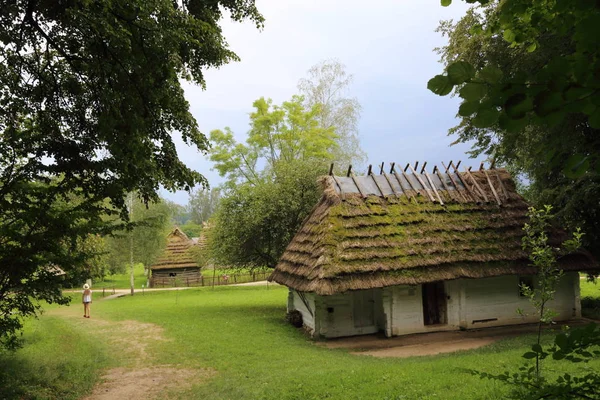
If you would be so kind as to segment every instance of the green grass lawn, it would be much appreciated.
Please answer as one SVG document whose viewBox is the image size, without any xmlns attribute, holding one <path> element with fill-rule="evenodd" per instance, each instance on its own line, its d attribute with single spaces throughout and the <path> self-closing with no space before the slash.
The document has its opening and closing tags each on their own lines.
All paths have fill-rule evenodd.
<svg viewBox="0 0 600 400">
<path fill-rule="evenodd" d="M 146 350 L 151 356 L 145 363 L 151 365 L 175 365 L 179 368 L 212 368 L 217 372 L 213 377 L 199 381 L 184 392 L 165 394 L 165 398 L 197 399 L 504 399 L 508 389 L 500 383 L 471 376 L 465 369 L 475 369 L 495 373 L 517 367 L 524 361 L 521 356 L 533 341 L 533 336 L 506 339 L 480 349 L 450 354 L 402 359 L 383 359 L 353 355 L 342 349 L 328 349 L 316 345 L 299 330 L 285 322 L 286 287 L 219 287 L 214 288 L 198 288 L 174 292 L 157 292 L 92 303 L 92 318 L 107 320 L 113 324 L 127 320 L 156 324 L 164 329 L 162 334 L 167 340 L 153 340 Z M 79 303 L 74 308 L 51 310 L 38 321 L 29 321 L 25 337 L 26 347 L 10 356 L 0 355 L 0 388 L 6 382 L 7 368 L 19 367 L 19 379 L 7 380 L 14 389 L 0 389 L 0 398 L 75 398 L 95 380 L 103 367 L 127 363 L 117 349 L 108 347 L 105 341 L 109 334 L 105 329 L 95 329 L 83 334 L 87 321 L 80 317 Z M 575 372 L 582 366 L 564 361 L 552 362 L 552 373 L 570 371 Z M 582 293 L 595 290 L 582 284 Z M 593 362 L 591 368 L 600 368 L 600 362 Z M 80 368 L 85 372 L 80 376 L 77 372 Z M 1 392 L 18 394 L 12 397 Z M 39 369 L 44 371 L 38 380 Z M 47 396 L 44 387 L 49 387 Z"/>
<path fill-rule="evenodd" d="M 107 276 L 104 280 L 92 283 L 92 289 L 97 290 L 101 290 L 102 288 L 111 289 L 113 288 L 118 289 L 130 289 L 130 274 L 129 269 L 124 274 L 116 274 Z M 143 264 L 139 263 L 134 265 L 134 287 L 137 289 L 141 289 L 142 285 L 147 286 L 147 278 L 144 273 L 144 268 Z"/>
<path fill-rule="evenodd" d="M 585 280 L 581 280 L 581 294 L 582 312 L 582 316 L 589 318 L 600 320 L 600 282 L 593 283 Z"/>
</svg>

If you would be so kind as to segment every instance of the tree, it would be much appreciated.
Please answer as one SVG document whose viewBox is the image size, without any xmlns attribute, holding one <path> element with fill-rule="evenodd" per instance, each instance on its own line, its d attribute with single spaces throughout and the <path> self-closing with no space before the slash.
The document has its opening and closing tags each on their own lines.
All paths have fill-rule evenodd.
<svg viewBox="0 0 600 400">
<path fill-rule="evenodd" d="M 317 201 L 319 193 L 316 181 L 318 175 L 325 174 L 337 145 L 333 127 L 325 129 L 319 125 L 320 104 L 305 110 L 302 96 L 294 96 L 291 101 L 285 102 L 280 106 L 273 106 L 271 101 L 262 98 L 254 102 L 255 112 L 250 114 L 251 127 L 245 144 L 237 143 L 230 130 L 211 132 L 211 138 L 214 142 L 211 158 L 220 174 L 228 178 L 225 195 L 215 216 L 214 226 L 211 230 L 211 253 L 215 262 L 224 265 L 250 267 L 274 267 L 276 262 L 302 221 Z"/>
<path fill-rule="evenodd" d="M 334 127 L 324 128 L 319 125 L 318 116 L 321 105 L 315 105 L 309 109 L 305 109 L 303 96 L 293 96 L 291 100 L 284 103 L 280 106 L 273 106 L 272 101 L 261 98 L 253 103 L 255 110 L 250 116 L 250 130 L 245 144 L 235 142 L 233 131 L 226 127 L 224 131 L 214 130 L 209 134 L 213 145 L 210 156 L 221 176 L 226 177 L 230 186 L 243 181 L 256 186 L 264 178 L 277 171 L 277 165 L 294 162 L 296 160 L 317 160 L 327 162 L 333 159 L 333 151 L 337 146 Z"/>
<path fill-rule="evenodd" d="M 208 143 L 189 110 L 179 79 L 186 79 L 205 87 L 203 68 L 220 66 L 238 58 L 227 47 L 218 24 L 225 11 L 236 21 L 250 19 L 260 27 L 263 21 L 252 0 L 190 1 L 150 0 L 75 2 L 58 2 L 50 0 L 20 0 L 4 3 L 0 9 L 0 96 L 0 210 L 0 345 L 14 344 L 22 316 L 35 314 L 37 299 L 64 304 L 69 300 L 60 293 L 60 281 L 47 266 L 54 263 L 68 273 L 77 269 L 90 256 L 76 247 L 77 239 L 107 232 L 104 215 L 119 213 L 126 220 L 125 194 L 136 189 L 144 202 L 158 199 L 157 190 L 160 185 L 168 189 L 188 189 L 207 182 L 202 175 L 188 168 L 179 160 L 171 134 L 177 130 L 187 143 L 205 152 Z"/>
<path fill-rule="evenodd" d="M 457 135 L 457 142 L 475 142 L 472 152 L 475 156 L 485 152 L 498 163 L 507 165 L 514 173 L 523 175 L 529 186 L 524 193 L 530 202 L 540 207 L 544 204 L 552 204 L 562 224 L 571 229 L 581 227 L 584 234 L 584 245 L 598 257 L 600 253 L 596 244 L 600 241 L 599 206 L 593 199 L 600 195 L 600 175 L 593 171 L 596 165 L 593 159 L 600 151 L 600 134 L 586 122 L 587 116 L 582 113 L 571 113 L 555 125 L 544 122 L 529 113 L 519 130 L 505 124 L 499 118 L 490 125 L 481 125 L 481 119 L 473 115 L 473 108 L 488 100 L 463 101 L 458 112 L 461 123 L 450 130 L 450 134 Z M 481 34 L 478 28 L 482 26 L 493 26 L 502 16 L 503 10 L 496 1 L 481 9 L 471 9 L 456 23 L 449 21 L 442 22 L 438 30 L 448 37 L 448 44 L 438 50 L 448 71 L 454 63 L 466 62 L 485 75 L 484 71 L 493 72 L 495 67 L 499 82 L 509 86 L 516 77 L 529 82 L 536 82 L 539 73 L 559 55 L 572 51 L 573 45 L 570 37 L 549 31 L 544 33 L 542 42 L 533 52 L 524 46 L 515 46 L 499 34 Z M 454 94 L 467 96 L 483 94 L 468 92 L 483 88 L 492 89 L 484 84 L 462 84 L 454 86 Z M 589 159 L 583 163 L 580 154 L 589 155 Z M 487 91 L 486 97 L 493 92 Z"/>
<path fill-rule="evenodd" d="M 447 65 L 446 74 L 436 76 L 428 82 L 428 88 L 438 95 L 447 95 L 457 86 L 459 96 L 464 99 L 458 113 L 465 117 L 472 117 L 472 123 L 477 128 L 489 128 L 497 124 L 503 130 L 511 132 L 522 132 L 528 125 L 544 129 L 555 127 L 569 118 L 576 118 L 581 125 L 596 136 L 600 127 L 600 45 L 596 39 L 600 34 L 600 9 L 594 1 L 520 0 L 491 2 L 487 0 L 468 0 L 484 5 L 489 3 L 485 18 L 472 26 L 467 33 L 471 37 L 506 41 L 512 49 L 541 55 L 538 68 L 521 73 L 511 68 L 502 70 L 501 60 L 485 59 L 485 63 L 475 64 L 461 58 Z M 593 151 L 587 149 L 557 161 L 566 175 L 573 178 L 582 176 L 588 171 L 597 175 L 600 168 L 597 149 Z M 552 158 L 549 147 L 544 147 L 547 157 Z M 442 0 L 442 5 L 448 6 L 452 0 Z M 562 135 L 558 130 L 553 137 Z M 536 59 L 534 54 L 529 60 Z"/>
<path fill-rule="evenodd" d="M 138 199 L 132 201 L 132 216 L 126 221 L 120 221 L 124 229 L 114 232 L 107 239 L 107 245 L 109 252 L 108 262 L 111 272 L 123 272 L 125 268 L 131 261 L 131 251 L 133 248 L 133 262 L 142 263 L 147 268 L 154 263 L 166 246 L 166 238 L 171 227 L 171 208 L 164 202 L 152 203 L 147 205 Z M 133 239 L 133 246 L 130 245 Z"/>
<path fill-rule="evenodd" d="M 579 376 L 574 373 L 564 373 L 552 379 L 548 377 L 543 363 L 555 362 L 554 369 L 566 361 L 578 363 L 587 362 L 599 356 L 600 352 L 596 349 L 600 344 L 600 330 L 595 322 L 583 328 L 569 329 L 555 336 L 554 343 L 549 346 L 544 346 L 541 340 L 541 332 L 543 324 L 551 324 L 555 314 L 548 306 L 548 302 L 553 300 L 557 285 L 563 274 L 558 265 L 558 258 L 578 249 L 581 244 L 582 233 L 578 231 L 574 233 L 571 239 L 567 240 L 559 247 L 550 246 L 548 233 L 551 229 L 552 214 L 550 205 L 540 209 L 530 208 L 529 212 L 530 222 L 524 226 L 523 248 L 529 252 L 531 264 L 537 268 L 537 281 L 534 288 L 524 285 L 520 288 L 535 308 L 539 320 L 536 342 L 531 346 L 531 350 L 523 354 L 524 360 L 536 360 L 534 365 L 525 364 L 519 368 L 519 372 L 506 371 L 497 375 L 472 370 L 475 375 L 500 381 L 512 385 L 511 398 L 520 399 L 572 399 L 576 398 L 587 399 L 600 399 L 600 375 L 596 370 L 582 369 Z"/>
<path fill-rule="evenodd" d="M 221 196 L 221 189 L 217 188 L 210 189 L 212 190 L 200 189 L 191 193 L 188 201 L 187 210 L 190 216 L 191 221 L 195 224 L 200 225 L 208 220 L 214 213 L 219 203 Z"/>
<path fill-rule="evenodd" d="M 310 109 L 315 106 L 319 106 L 317 116 L 320 126 L 325 129 L 334 128 L 337 138 L 338 147 L 333 150 L 333 158 L 340 168 L 347 168 L 349 164 L 359 168 L 365 162 L 366 156 L 365 152 L 361 149 L 358 134 L 358 121 L 360 117 L 361 106 L 356 98 L 345 97 L 346 93 L 352 82 L 353 76 L 347 73 L 344 65 L 336 60 L 326 60 L 310 68 L 308 72 L 308 77 L 300 80 L 297 87 L 304 98 L 305 109 Z"/>
<path fill-rule="evenodd" d="M 214 224 L 210 233 L 210 247 L 211 257 L 217 264 L 240 267 L 265 267 L 274 268 L 279 258 L 305 218 L 317 202 L 321 194 L 317 182 L 317 177 L 326 173 L 326 166 L 319 162 L 298 160 L 277 165 L 272 179 L 266 179 L 257 184 L 244 183 L 233 187 L 223 199 L 214 219 Z"/>
</svg>

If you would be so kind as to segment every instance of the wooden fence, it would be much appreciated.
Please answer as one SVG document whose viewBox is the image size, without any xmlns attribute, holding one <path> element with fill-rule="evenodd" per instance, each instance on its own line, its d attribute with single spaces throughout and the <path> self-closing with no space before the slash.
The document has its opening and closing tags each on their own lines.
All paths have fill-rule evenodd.
<svg viewBox="0 0 600 400">
<path fill-rule="evenodd" d="M 213 276 L 183 277 L 184 278 L 174 277 L 163 277 L 151 278 L 150 287 L 154 288 L 171 287 L 211 286 L 218 286 L 235 284 L 253 282 L 266 280 L 270 274 L 270 272 L 255 272 L 257 273 L 239 274 L 220 274 Z"/>
</svg>

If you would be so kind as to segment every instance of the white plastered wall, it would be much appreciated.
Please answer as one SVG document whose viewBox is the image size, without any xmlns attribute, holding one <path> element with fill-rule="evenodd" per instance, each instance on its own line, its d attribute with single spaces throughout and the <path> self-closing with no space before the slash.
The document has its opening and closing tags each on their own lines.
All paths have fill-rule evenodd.
<svg viewBox="0 0 600 400">
<path fill-rule="evenodd" d="M 312 334 L 315 330 L 315 321 L 314 317 L 315 313 L 315 297 L 314 293 L 303 292 L 299 293 L 293 289 L 289 289 L 288 298 L 288 304 L 287 311 L 289 312 L 295 310 L 299 311 L 302 315 L 304 327 Z"/>
<path fill-rule="evenodd" d="M 478 279 L 461 279 L 445 282 L 445 289 L 447 297 L 447 324 L 428 326 L 424 325 L 421 286 L 394 286 L 383 289 L 383 313 L 386 319 L 386 336 L 436 331 L 478 328 L 534 322 L 537 320 L 533 308 L 527 298 L 520 296 L 518 275 Z M 559 314 L 554 319 L 560 321 L 581 316 L 579 293 L 579 274 L 575 272 L 565 273 L 559 284 L 554 299 L 548 306 Z M 522 309 L 526 315 L 522 316 L 517 313 L 517 309 Z"/>
</svg>

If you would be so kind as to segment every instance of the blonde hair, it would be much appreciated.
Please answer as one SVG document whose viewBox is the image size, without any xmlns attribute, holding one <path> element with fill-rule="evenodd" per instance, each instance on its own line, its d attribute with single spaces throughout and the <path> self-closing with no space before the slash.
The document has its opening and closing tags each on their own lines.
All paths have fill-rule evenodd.
<svg viewBox="0 0 600 400">
<path fill-rule="evenodd" d="M 89 285 L 87 283 L 83 285 L 83 289 L 89 289 Z"/>
</svg>

